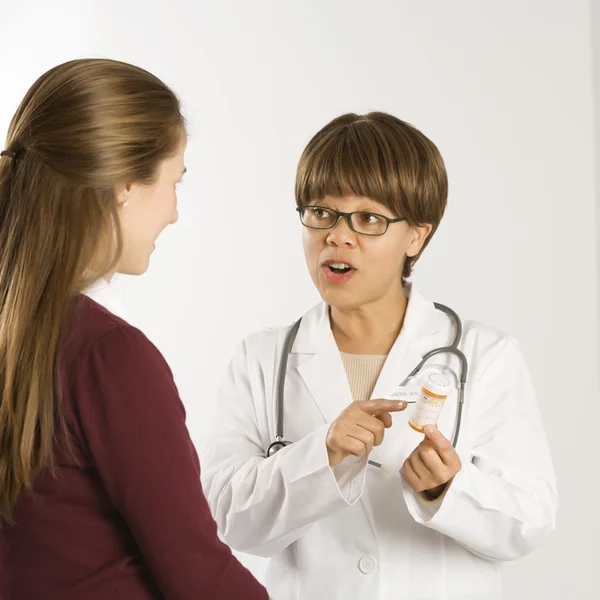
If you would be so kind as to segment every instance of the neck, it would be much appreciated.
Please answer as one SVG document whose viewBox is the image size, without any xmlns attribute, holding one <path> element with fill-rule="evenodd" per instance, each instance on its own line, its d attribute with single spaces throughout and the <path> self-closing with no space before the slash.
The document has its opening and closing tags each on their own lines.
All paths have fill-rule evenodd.
<svg viewBox="0 0 600 600">
<path fill-rule="evenodd" d="M 360 307 L 349 309 L 343 309 L 332 306 L 330 312 L 331 328 L 338 347 L 340 351 L 353 354 L 369 354 L 388 355 L 403 326 L 407 304 L 407 300 L 401 288 L 374 302 Z"/>
</svg>

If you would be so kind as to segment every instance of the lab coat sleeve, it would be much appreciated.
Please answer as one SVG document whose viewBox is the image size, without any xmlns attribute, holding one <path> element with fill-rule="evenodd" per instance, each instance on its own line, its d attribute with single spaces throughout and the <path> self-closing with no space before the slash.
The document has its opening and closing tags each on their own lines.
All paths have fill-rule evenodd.
<svg viewBox="0 0 600 600">
<path fill-rule="evenodd" d="M 528 554 L 554 530 L 558 500 L 554 472 L 533 388 L 524 358 L 515 340 L 506 337 L 501 348 L 477 380 L 472 396 L 464 402 L 474 402 L 468 423 L 474 442 L 467 451 L 458 446 L 462 467 L 441 498 L 434 501 L 427 501 L 423 494 L 417 494 L 403 481 L 404 496 L 410 513 L 417 522 L 452 538 L 467 549 L 484 558 L 499 560 L 513 560 Z"/>
<path fill-rule="evenodd" d="M 259 431 L 256 403 L 264 410 L 265 399 L 263 390 L 253 390 L 250 380 L 247 355 L 243 345 L 235 353 L 218 396 L 217 410 L 212 426 L 214 433 L 206 445 L 202 458 L 202 484 L 221 536 L 235 550 L 266 557 L 281 551 L 299 538 L 306 528 L 318 520 L 355 503 L 361 495 L 364 487 L 367 459 L 345 461 L 334 470 L 329 467 L 325 440 L 330 425 L 324 424 L 307 435 L 268 458 L 264 456 L 269 442 L 269 431 Z"/>
</svg>

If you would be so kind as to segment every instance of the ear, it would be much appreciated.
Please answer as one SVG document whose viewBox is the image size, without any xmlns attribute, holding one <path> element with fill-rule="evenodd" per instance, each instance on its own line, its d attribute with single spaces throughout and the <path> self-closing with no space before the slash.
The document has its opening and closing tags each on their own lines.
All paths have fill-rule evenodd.
<svg viewBox="0 0 600 600">
<path fill-rule="evenodd" d="M 407 249 L 406 254 L 409 257 L 413 257 L 418 255 L 431 232 L 433 228 L 433 224 L 423 224 L 425 225 L 412 226 L 411 231 L 411 240 Z"/>
<path fill-rule="evenodd" d="M 129 202 L 133 194 L 134 188 L 133 184 L 128 184 L 121 187 L 117 190 L 116 195 L 117 202 L 120 207 L 126 206 Z"/>
</svg>

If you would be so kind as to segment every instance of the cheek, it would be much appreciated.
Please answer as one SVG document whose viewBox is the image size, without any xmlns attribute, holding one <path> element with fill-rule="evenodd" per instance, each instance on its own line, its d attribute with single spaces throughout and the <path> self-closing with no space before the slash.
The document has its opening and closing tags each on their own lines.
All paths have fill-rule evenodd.
<svg viewBox="0 0 600 600">
<path fill-rule="evenodd" d="M 165 203 L 150 198 L 145 202 L 141 203 L 136 209 L 129 212 L 124 220 L 124 230 L 132 244 L 139 243 L 146 245 L 149 241 L 154 241 L 156 237 L 164 228 L 170 213 L 165 208 Z"/>
<path fill-rule="evenodd" d="M 369 263 L 373 265 L 375 271 L 380 275 L 392 277 L 402 270 L 406 248 L 400 240 L 392 238 L 387 239 L 377 240 L 377 244 L 369 245 L 363 249 L 363 256 Z"/>
<path fill-rule="evenodd" d="M 307 228 L 303 228 L 302 235 L 302 241 L 305 257 L 310 269 L 315 268 L 316 261 L 317 261 L 324 243 L 318 235 L 314 235 L 314 233 Z"/>
<path fill-rule="evenodd" d="M 161 205 L 159 206 L 157 212 L 162 212 L 163 214 L 171 212 L 175 210 L 177 202 L 177 193 L 175 188 L 170 187 L 163 191 L 163 192 L 157 200 L 157 204 Z"/>
<path fill-rule="evenodd" d="M 160 231 L 176 217 L 177 198 L 175 189 L 167 188 L 153 198 L 153 202 L 148 207 L 148 219 L 152 224 L 152 228 L 154 232 Z"/>
</svg>

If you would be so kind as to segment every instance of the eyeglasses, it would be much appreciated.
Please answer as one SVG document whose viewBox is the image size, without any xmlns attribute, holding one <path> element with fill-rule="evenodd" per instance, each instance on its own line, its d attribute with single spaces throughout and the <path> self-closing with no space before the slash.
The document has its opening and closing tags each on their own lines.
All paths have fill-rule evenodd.
<svg viewBox="0 0 600 600">
<path fill-rule="evenodd" d="M 329 208 L 318 206 L 306 206 L 295 209 L 300 215 L 302 224 L 308 228 L 320 230 L 326 230 L 334 228 L 342 217 L 346 219 L 351 230 L 358 234 L 370 236 L 380 236 L 385 234 L 390 224 L 398 222 L 406 221 L 407 217 L 400 217 L 392 219 L 380 214 L 369 212 L 356 212 L 348 213 L 342 212 Z"/>
</svg>

